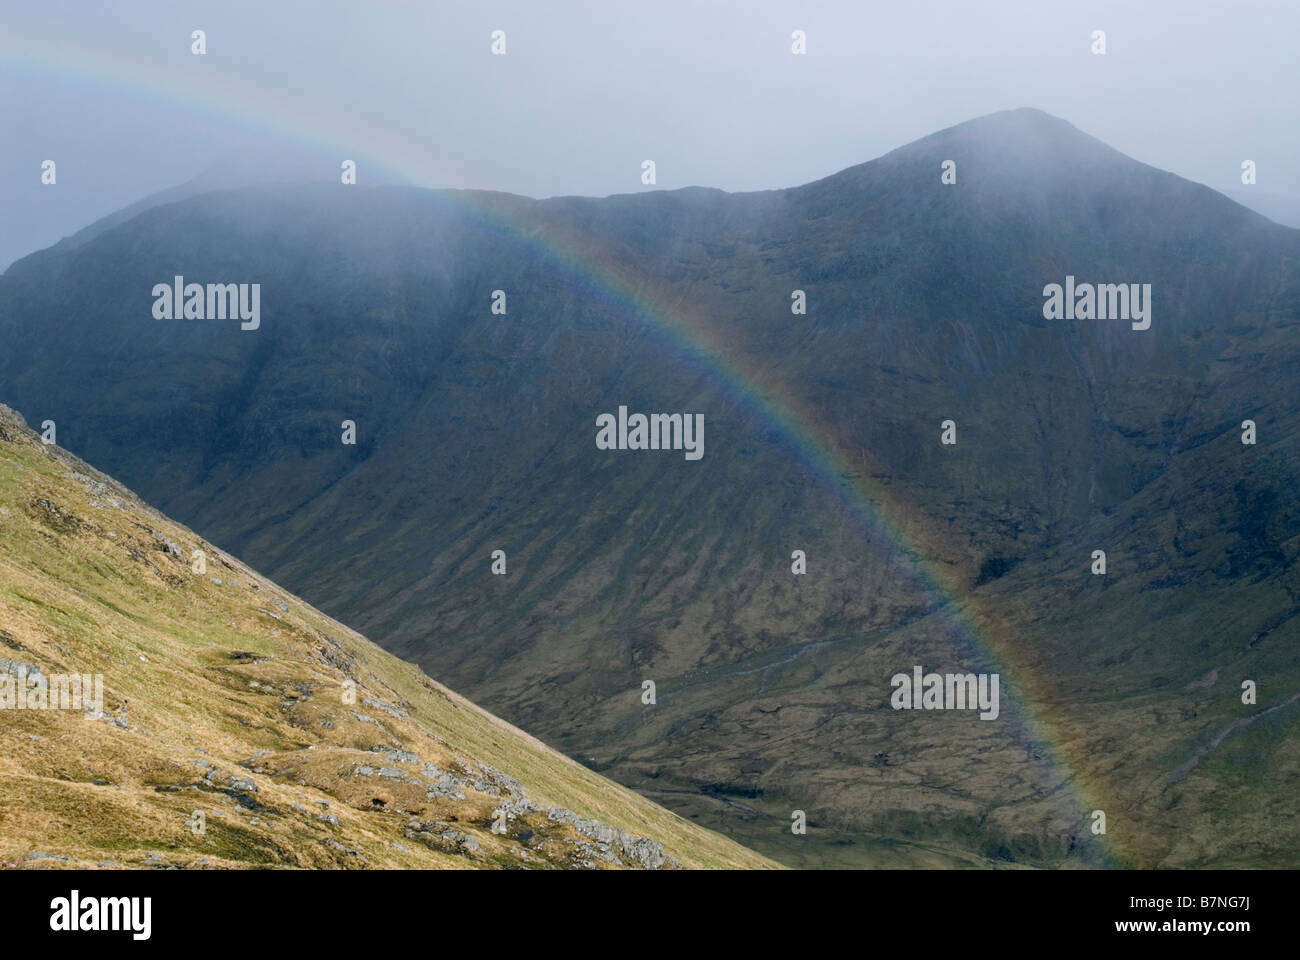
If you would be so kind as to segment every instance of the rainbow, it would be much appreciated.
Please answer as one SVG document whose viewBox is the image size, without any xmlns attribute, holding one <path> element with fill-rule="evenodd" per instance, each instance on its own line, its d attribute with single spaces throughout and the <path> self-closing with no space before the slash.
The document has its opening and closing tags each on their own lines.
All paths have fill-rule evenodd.
<svg viewBox="0 0 1300 960">
<path fill-rule="evenodd" d="M 452 182 L 478 190 L 438 190 L 437 202 L 519 248 L 583 289 L 591 298 L 638 321 L 647 321 L 684 357 L 712 372 L 726 392 L 754 415 L 775 427 L 786 443 L 840 499 L 860 526 L 899 546 L 912 563 L 918 584 L 942 600 L 938 607 L 977 653 L 1001 674 L 1003 688 L 1017 705 L 1024 739 L 1035 748 L 1057 790 L 1065 790 L 1078 811 L 1080 836 L 1088 829 L 1087 814 L 1119 794 L 1095 775 L 1087 781 L 1077 772 L 1089 766 L 1061 733 L 1075 724 L 1052 704 L 1049 690 L 1019 654 L 1017 644 L 993 613 L 983 607 L 957 573 L 925 557 L 938 555 L 938 537 L 911 508 L 884 485 L 873 480 L 866 452 L 849 448 L 820 422 L 820 414 L 731 344 L 709 318 L 679 299 L 668 303 L 652 285 L 578 236 L 541 235 L 513 220 L 498 194 L 477 192 L 489 188 L 453 157 L 361 115 L 340 112 L 331 104 L 281 90 L 266 89 L 241 78 L 215 73 L 189 54 L 187 37 L 179 38 L 175 61 L 142 61 L 69 42 L 19 38 L 0 28 L 0 63 L 59 81 L 78 81 L 101 87 L 107 83 L 127 94 L 189 111 L 197 107 L 277 137 L 286 137 L 358 162 L 361 179 L 368 164 L 409 186 L 432 188 Z M 1106 865 L 1123 866 L 1130 858 L 1113 835 L 1101 843 Z"/>
</svg>

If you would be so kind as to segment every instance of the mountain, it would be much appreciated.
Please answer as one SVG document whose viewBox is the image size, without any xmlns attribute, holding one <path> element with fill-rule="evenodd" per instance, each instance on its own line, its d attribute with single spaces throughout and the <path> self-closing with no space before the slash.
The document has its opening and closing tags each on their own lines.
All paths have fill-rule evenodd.
<svg viewBox="0 0 1300 960">
<path fill-rule="evenodd" d="M 1295 195 L 1265 191 L 1257 194 L 1254 187 L 1241 186 L 1232 190 L 1230 194 L 1232 199 L 1280 224 L 1300 228 L 1300 198 Z"/>
<path fill-rule="evenodd" d="M 0 688 L 7 692 L 0 718 L 0 864 L 42 867 L 589 868 L 762 867 L 771 863 L 592 773 L 401 662 L 144 504 L 120 484 L 54 446 L 46 446 L 8 407 L 0 406 Z M 17 683 L 40 672 L 48 692 L 16 706 Z M 76 675 L 81 703 L 55 701 L 60 679 Z M 205 553 L 205 573 L 192 569 L 194 550 Z"/>
<path fill-rule="evenodd" d="M 1300 502 L 1295 490 L 1300 236 L 1205 188 L 1128 158 L 1053 116 L 1021 109 L 972 120 L 806 186 L 746 195 L 698 189 L 538 201 L 510 195 L 325 184 L 221 191 L 150 209 L 73 250 L 48 250 L 15 263 L 0 280 L 0 389 L 31 421 L 56 420 L 59 441 L 220 545 L 386 647 L 602 773 L 789 865 L 1239 866 L 1300 863 L 1293 801 L 1300 666 L 1295 659 Z M 891 678 L 919 666 L 941 673 L 999 673 L 1000 716 L 891 709 Z M 261 283 L 261 323 L 154 320 L 152 291 L 179 274 L 188 281 Z M 618 411 L 704 414 L 705 455 L 597 448 L 596 417 Z M 1044 289 L 1073 277 L 1081 284 L 1151 284 L 1149 330 L 1121 320 L 1046 319 Z M 789 830 L 796 809 L 809 817 L 806 837 Z M 340 443 L 342 421 L 356 422 L 357 444 Z M 1243 420 L 1255 421 L 1258 443 L 1241 444 Z M 790 312 L 794 290 L 806 292 L 807 314 Z M 957 444 L 940 443 L 943 421 L 954 420 Z M 807 574 L 792 574 L 793 551 L 806 552 Z M 507 294 L 506 315 L 491 313 L 494 290 Z M 1242 703 L 1244 680 L 1258 684 L 1257 703 Z M 506 574 L 491 573 L 494 550 L 506 552 Z M 1090 572 L 1099 548 L 1108 572 Z"/>
<path fill-rule="evenodd" d="M 164 204 L 177 202 L 209 193 L 270 185 L 286 185 L 313 182 L 334 181 L 336 163 L 315 151 L 289 150 L 283 147 L 275 147 L 254 155 L 244 151 L 226 156 L 189 180 L 146 196 L 62 239 L 51 247 L 51 251 L 65 252 L 80 246 L 125 223 L 148 210 Z M 376 182 L 393 183 L 391 178 L 379 171 L 374 178 Z"/>
</svg>

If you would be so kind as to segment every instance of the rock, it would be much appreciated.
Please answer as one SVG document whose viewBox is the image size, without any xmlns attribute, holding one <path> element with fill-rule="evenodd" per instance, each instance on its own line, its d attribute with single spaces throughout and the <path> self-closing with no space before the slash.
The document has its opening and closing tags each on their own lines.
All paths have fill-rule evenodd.
<svg viewBox="0 0 1300 960">
<path fill-rule="evenodd" d="M 68 856 L 52 854 L 38 850 L 30 853 L 24 857 L 24 861 L 30 861 L 46 859 L 51 859 L 65 862 L 69 860 Z"/>
<path fill-rule="evenodd" d="M 155 539 L 161 549 L 175 557 L 183 557 L 183 552 L 179 545 L 170 540 L 162 532 L 150 528 L 149 532 Z"/>
<path fill-rule="evenodd" d="M 26 676 L 29 680 L 34 677 L 38 679 L 38 684 L 46 684 L 47 680 L 37 664 L 3 658 L 0 658 L 0 671 L 20 678 Z"/>
<path fill-rule="evenodd" d="M 385 712 L 397 718 L 403 718 L 410 715 L 406 712 L 381 701 L 368 697 L 362 697 L 363 703 Z M 413 760 L 407 762 L 416 762 Z"/>
<path fill-rule="evenodd" d="M 371 748 L 371 752 L 376 752 L 382 754 L 389 762 L 394 763 L 400 762 L 413 764 L 421 762 L 416 754 L 398 749 L 382 746 L 376 746 Z M 372 702 L 367 699 L 367 702 Z"/>
<path fill-rule="evenodd" d="M 576 832 L 583 836 L 596 840 L 606 850 L 598 850 L 597 854 L 608 860 L 616 847 L 626 858 L 647 869 L 658 869 L 666 865 L 675 868 L 681 867 L 678 861 L 664 853 L 661 845 L 655 841 L 631 835 L 594 820 L 583 818 L 564 808 L 549 808 L 547 812 L 550 820 L 570 823 Z"/>
</svg>

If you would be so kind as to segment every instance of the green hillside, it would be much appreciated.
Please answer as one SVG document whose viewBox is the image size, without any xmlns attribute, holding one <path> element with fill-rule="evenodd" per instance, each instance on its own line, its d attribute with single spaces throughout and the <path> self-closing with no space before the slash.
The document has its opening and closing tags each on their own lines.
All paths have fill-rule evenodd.
<svg viewBox="0 0 1300 960">
<path fill-rule="evenodd" d="M 589 771 L 433 681 L 150 508 L 114 481 L 54 446 L 45 446 L 7 406 L 0 408 L 0 680 L 38 669 L 48 682 L 58 675 L 102 675 L 103 700 L 95 709 L 15 709 L 0 709 L 0 863 L 30 867 L 595 868 L 750 868 L 776 865 Z M 205 551 L 205 574 L 192 572 L 193 550 Z"/>
</svg>

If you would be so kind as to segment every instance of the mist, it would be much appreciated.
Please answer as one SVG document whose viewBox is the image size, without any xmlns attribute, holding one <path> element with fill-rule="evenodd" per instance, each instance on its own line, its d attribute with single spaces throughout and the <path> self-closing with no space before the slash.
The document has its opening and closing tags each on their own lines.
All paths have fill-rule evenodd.
<svg viewBox="0 0 1300 960">
<path fill-rule="evenodd" d="M 791 186 L 818 179 L 948 126 L 991 112 L 1030 105 L 1055 115 L 1139 160 L 1295 217 L 1300 108 L 1300 10 L 1292 3 L 1150 3 L 930 2 L 901 5 L 753 2 L 623 4 L 230 2 L 31 5 L 5 0 L 0 30 L 0 101 L 3 105 L 0 266 L 39 249 L 143 197 L 201 176 L 216 184 L 263 178 L 336 179 L 342 159 L 358 162 L 358 182 L 502 190 L 537 197 L 608 194 L 699 185 L 739 192 Z M 1253 159 L 1259 182 L 1242 189 L 1241 163 Z M 641 163 L 656 163 L 656 187 L 641 185 Z M 57 162 L 56 184 L 42 184 L 42 162 Z M 806 34 L 807 54 L 791 55 L 794 30 Z M 492 33 L 505 31 L 506 55 L 491 54 Z M 1091 52 L 1095 30 L 1106 32 L 1106 54 Z M 206 53 L 192 53 L 194 30 L 204 30 Z"/>
</svg>

